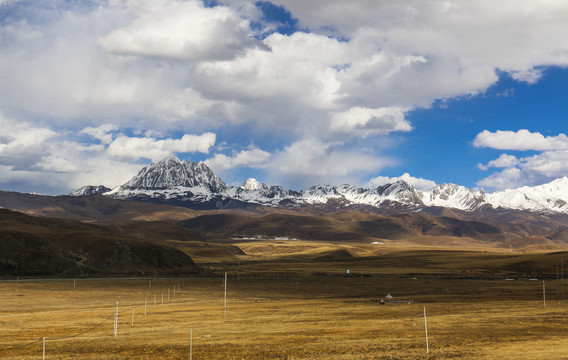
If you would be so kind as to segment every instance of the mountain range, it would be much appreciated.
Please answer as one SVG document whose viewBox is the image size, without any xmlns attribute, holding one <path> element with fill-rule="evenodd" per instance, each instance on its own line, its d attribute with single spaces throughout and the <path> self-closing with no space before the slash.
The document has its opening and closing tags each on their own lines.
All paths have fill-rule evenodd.
<svg viewBox="0 0 568 360">
<path fill-rule="evenodd" d="M 145 167 L 135 176 L 124 184 L 112 189 L 101 186 L 86 186 L 69 195 L 78 196 L 97 194 L 102 194 L 111 198 L 148 201 L 199 209 L 243 208 L 259 205 L 290 208 L 307 207 L 325 207 L 333 209 L 365 207 L 387 213 L 432 212 L 432 208 L 442 208 L 473 213 L 512 210 L 544 215 L 568 214 L 568 178 L 564 177 L 542 185 L 531 187 L 524 187 L 491 193 L 487 193 L 481 190 L 474 190 L 455 184 L 445 183 L 427 190 L 420 190 L 401 180 L 374 188 L 362 188 L 347 184 L 339 186 L 318 185 L 302 191 L 286 190 L 277 185 L 269 186 L 250 178 L 240 186 L 229 186 L 212 171 L 206 164 L 180 160 L 174 156 L 170 156 Z"/>
</svg>

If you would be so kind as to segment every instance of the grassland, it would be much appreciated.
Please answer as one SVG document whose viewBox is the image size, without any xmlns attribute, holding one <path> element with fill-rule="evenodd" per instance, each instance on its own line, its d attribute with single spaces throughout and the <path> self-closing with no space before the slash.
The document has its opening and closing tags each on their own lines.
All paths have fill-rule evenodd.
<svg viewBox="0 0 568 360">
<path fill-rule="evenodd" d="M 517 254 L 486 248 L 451 248 L 396 246 L 372 246 L 365 244 L 250 242 L 224 245 L 185 244 L 185 251 L 193 255 L 195 261 L 211 271 L 209 277 L 153 280 L 143 279 L 76 280 L 47 280 L 5 281 L 0 283 L 0 359 L 37 359 L 42 357 L 42 338 L 46 337 L 46 359 L 190 359 L 190 328 L 193 335 L 193 359 L 568 359 L 568 280 L 556 279 L 555 270 L 562 253 Z M 221 273 L 229 271 L 226 318 L 224 314 L 224 289 Z M 118 337 L 114 337 L 112 315 L 118 300 L 119 306 Z M 543 299 L 543 282 L 528 279 L 538 273 L 546 276 L 546 309 Z M 430 354 L 426 353 L 424 325 L 424 307 L 427 313 Z M 378 302 L 389 292 L 397 301 L 382 305 Z M 532 272 L 519 272 L 523 264 L 532 268 Z M 355 276 L 345 277 L 345 268 L 350 268 Z M 231 246 L 238 246 L 246 255 L 235 252 Z M 520 275 L 513 281 L 504 278 L 515 274 Z M 154 293 L 158 303 L 154 309 Z M 132 327 L 132 307 L 135 321 Z M 148 307 L 144 316 L 145 299 Z"/>
</svg>

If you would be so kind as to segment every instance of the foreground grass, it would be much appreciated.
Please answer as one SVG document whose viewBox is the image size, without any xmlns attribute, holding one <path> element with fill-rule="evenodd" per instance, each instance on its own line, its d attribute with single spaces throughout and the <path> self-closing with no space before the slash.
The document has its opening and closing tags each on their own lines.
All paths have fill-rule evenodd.
<svg viewBox="0 0 568 360">
<path fill-rule="evenodd" d="M 75 289 L 72 281 L 0 282 L 0 359 L 37 359 L 42 357 L 42 342 L 10 350 L 3 350 L 29 344 L 46 336 L 46 359 L 188 359 L 190 352 L 190 328 L 193 335 L 193 359 L 464 359 L 517 359 L 568 358 L 568 301 L 561 295 L 562 280 L 548 281 L 546 310 L 542 298 L 542 283 L 532 281 L 414 279 L 392 276 L 354 277 L 321 276 L 317 277 L 263 278 L 229 279 L 227 312 L 224 318 L 222 279 L 153 280 L 151 286 L 149 280 L 77 280 Z M 119 304 L 118 337 L 114 338 L 112 314 L 118 300 Z M 424 306 L 427 310 L 430 353 L 426 353 L 424 326 Z M 380 305 L 378 300 L 390 292 L 399 302 Z M 154 293 L 158 303 L 154 309 Z M 132 327 L 132 307 L 135 321 Z M 148 307 L 144 316 L 145 299 Z M 164 304 L 160 304 L 163 290 Z"/>
</svg>

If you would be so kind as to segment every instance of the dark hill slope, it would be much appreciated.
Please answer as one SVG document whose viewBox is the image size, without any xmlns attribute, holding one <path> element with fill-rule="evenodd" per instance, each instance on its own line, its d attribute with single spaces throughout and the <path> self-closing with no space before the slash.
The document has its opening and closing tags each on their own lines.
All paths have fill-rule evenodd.
<svg viewBox="0 0 568 360">
<path fill-rule="evenodd" d="M 113 229 L 69 220 L 32 217 L 0 208 L 0 276 L 88 276 L 149 275 L 157 271 L 162 275 L 191 274 L 201 272 L 189 256 L 178 250 L 167 246 L 126 236 L 117 235 Z"/>
</svg>

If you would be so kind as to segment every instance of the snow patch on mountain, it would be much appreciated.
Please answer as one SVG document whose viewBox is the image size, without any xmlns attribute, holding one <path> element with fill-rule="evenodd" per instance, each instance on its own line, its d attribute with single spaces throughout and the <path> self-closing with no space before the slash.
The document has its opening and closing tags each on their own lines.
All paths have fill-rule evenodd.
<svg viewBox="0 0 568 360">
<path fill-rule="evenodd" d="M 84 186 L 77 190 L 69 194 L 69 196 L 86 196 L 98 194 L 103 194 L 108 192 L 112 190 L 102 185 L 97 186 L 87 185 L 88 186 Z"/>
<path fill-rule="evenodd" d="M 256 179 L 252 178 L 250 178 L 245 181 L 241 187 L 242 189 L 250 191 L 259 190 L 263 189 L 263 190 L 267 189 L 267 185 L 259 183 Z"/>
</svg>

